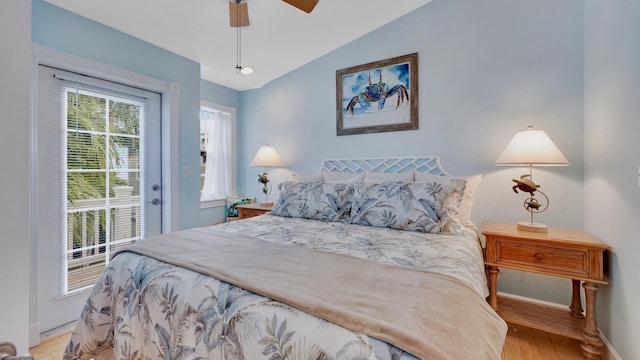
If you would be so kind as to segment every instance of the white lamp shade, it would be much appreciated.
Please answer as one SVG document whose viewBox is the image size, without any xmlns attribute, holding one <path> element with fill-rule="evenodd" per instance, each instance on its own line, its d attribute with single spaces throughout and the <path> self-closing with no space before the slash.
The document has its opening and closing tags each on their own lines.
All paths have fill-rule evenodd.
<svg viewBox="0 0 640 360">
<path fill-rule="evenodd" d="M 527 129 L 517 132 L 497 159 L 495 165 L 525 165 L 548 166 L 568 166 L 569 162 L 549 137 L 543 130 L 535 129 L 530 125 Z"/>
<path fill-rule="evenodd" d="M 275 167 L 284 166 L 279 156 L 274 148 L 268 145 L 265 145 L 260 147 L 258 151 L 252 160 L 249 166 L 256 167 Z"/>
</svg>

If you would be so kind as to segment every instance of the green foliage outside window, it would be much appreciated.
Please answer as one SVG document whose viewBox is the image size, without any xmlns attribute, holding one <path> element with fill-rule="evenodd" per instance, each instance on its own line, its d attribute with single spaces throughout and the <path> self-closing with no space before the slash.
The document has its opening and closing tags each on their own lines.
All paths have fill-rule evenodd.
<svg viewBox="0 0 640 360">
<path fill-rule="evenodd" d="M 72 91 L 67 91 L 67 123 L 66 142 L 67 156 L 66 160 L 67 176 L 67 200 L 74 206 L 78 206 L 79 200 L 102 199 L 115 196 L 114 187 L 125 185 L 132 186 L 135 193 L 139 193 L 139 180 L 137 171 L 126 171 L 139 169 L 140 127 L 141 105 L 116 100 L 105 97 Z M 97 213 L 87 212 L 83 223 L 83 211 L 68 213 L 68 224 L 73 237 L 68 250 L 82 248 L 82 237 L 86 236 L 87 245 L 96 245 L 93 239 L 99 239 L 99 244 L 105 244 L 107 231 L 106 210 L 101 210 Z M 109 209 L 108 213 L 112 220 L 115 215 L 114 209 Z M 74 252 L 72 257 L 77 258 L 83 256 L 78 252 Z M 104 253 L 104 245 L 96 251 Z M 83 236 L 83 225 L 86 229 Z M 95 253 L 96 249 L 90 251 Z M 96 229 L 99 233 L 95 234 Z"/>
<path fill-rule="evenodd" d="M 101 97 L 72 92 L 68 92 L 67 101 L 67 163 L 68 175 L 67 198 L 72 203 L 78 200 L 104 198 L 108 192 L 109 196 L 114 196 L 113 190 L 114 186 L 123 185 L 129 185 L 137 188 L 137 183 L 125 180 L 116 175 L 116 171 L 121 170 L 128 162 L 131 166 L 131 159 L 139 159 L 139 137 L 140 106 L 128 103 L 115 101 Z M 107 101 L 109 118 L 109 133 L 107 129 Z M 107 171 L 109 171 L 109 179 L 107 184 Z M 123 149 L 127 150 L 123 157 Z"/>
</svg>

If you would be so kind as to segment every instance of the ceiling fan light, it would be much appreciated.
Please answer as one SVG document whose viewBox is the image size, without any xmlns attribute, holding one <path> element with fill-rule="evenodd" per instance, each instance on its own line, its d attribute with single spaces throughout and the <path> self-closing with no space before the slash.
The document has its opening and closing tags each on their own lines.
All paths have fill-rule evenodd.
<svg viewBox="0 0 640 360">
<path fill-rule="evenodd" d="M 254 71 L 255 70 L 251 67 L 247 66 L 248 67 L 240 67 L 240 73 L 242 73 L 244 75 L 248 75 L 253 73 Z"/>
</svg>

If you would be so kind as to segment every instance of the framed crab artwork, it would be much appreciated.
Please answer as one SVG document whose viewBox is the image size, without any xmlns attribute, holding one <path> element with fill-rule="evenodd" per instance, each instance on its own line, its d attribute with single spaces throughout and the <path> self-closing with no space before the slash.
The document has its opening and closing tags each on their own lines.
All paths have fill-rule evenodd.
<svg viewBox="0 0 640 360">
<path fill-rule="evenodd" d="M 337 135 L 345 135 L 418 129 L 418 53 L 413 53 L 396 57 L 342 69 L 336 71 Z"/>
</svg>

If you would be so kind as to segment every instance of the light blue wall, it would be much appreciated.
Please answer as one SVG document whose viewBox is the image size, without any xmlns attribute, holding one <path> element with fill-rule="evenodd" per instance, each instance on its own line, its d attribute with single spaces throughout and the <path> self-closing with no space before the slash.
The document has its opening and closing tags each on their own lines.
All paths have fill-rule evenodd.
<svg viewBox="0 0 640 360">
<path fill-rule="evenodd" d="M 640 281 L 638 276 L 640 272 L 640 193 L 638 176 L 640 161 L 640 53 L 640 2 L 630 0 L 586 0 L 585 5 L 585 115 L 584 149 L 585 163 L 584 209 L 585 229 L 602 239 L 613 247 L 610 266 L 610 286 L 601 287 L 599 307 L 599 325 L 623 359 L 640 359 L 640 307 Z"/>
<path fill-rule="evenodd" d="M 212 82 L 204 80 L 200 80 L 200 85 L 201 99 L 218 104 L 238 109 L 240 102 L 240 92 Z"/>
<path fill-rule="evenodd" d="M 522 207 L 523 197 L 513 193 L 511 180 L 526 172 L 524 168 L 494 167 L 494 162 L 514 133 L 530 124 L 545 129 L 571 163 L 570 167 L 535 168 L 534 175 L 551 201 L 551 208 L 535 220 L 558 227 L 582 228 L 583 114 L 583 0 L 514 1 L 510 0 L 437 0 L 335 51 L 268 84 L 263 89 L 242 92 L 239 135 L 242 140 L 238 165 L 243 195 L 260 196 L 255 176 L 258 170 L 247 166 L 260 145 L 268 143 L 276 148 L 288 167 L 269 171 L 274 184 L 289 178 L 291 172 L 308 174 L 318 171 L 323 158 L 439 154 L 446 170 L 455 175 L 484 174 L 474 205 L 472 218 L 478 226 L 484 221 L 514 222 L 527 220 L 527 214 Z M 336 137 L 335 70 L 413 52 L 419 52 L 419 130 Z M 561 303 L 570 300 L 570 281 L 507 271 L 502 271 L 499 283 L 500 291 Z"/>
</svg>

